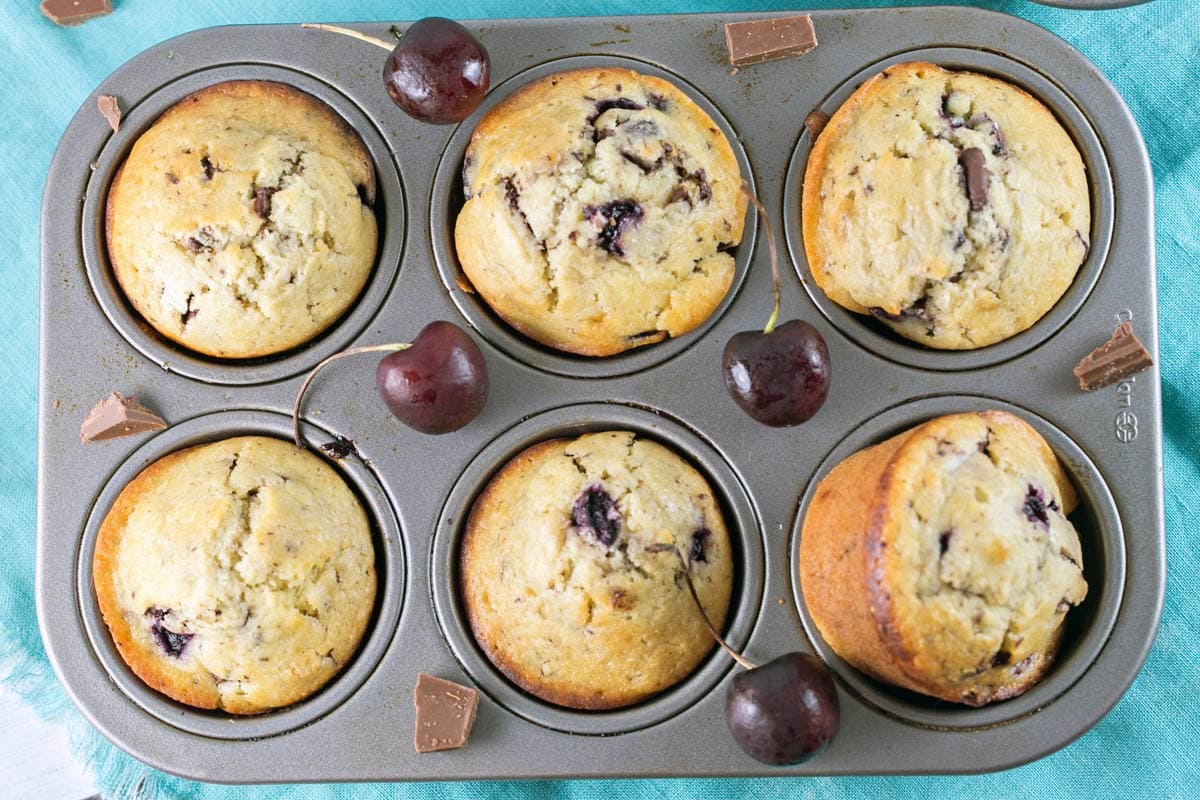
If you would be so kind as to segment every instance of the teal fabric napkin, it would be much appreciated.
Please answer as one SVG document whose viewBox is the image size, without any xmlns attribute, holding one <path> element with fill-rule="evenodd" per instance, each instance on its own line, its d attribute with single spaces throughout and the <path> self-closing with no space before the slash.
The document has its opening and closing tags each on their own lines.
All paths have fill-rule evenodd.
<svg viewBox="0 0 1200 800">
<path fill-rule="evenodd" d="M 1200 639 L 1200 615 L 1195 613 L 1200 557 L 1185 535 L 1200 514 L 1196 487 L 1200 478 L 1200 377 L 1197 373 L 1200 333 L 1196 298 L 1200 295 L 1200 226 L 1195 223 L 1200 201 L 1200 29 L 1193 0 L 1166 0 L 1105 12 L 1054 9 L 1025 2 L 973 2 L 1039 23 L 1078 47 L 1113 81 L 1132 109 L 1149 147 L 1155 177 L 1168 560 L 1169 572 L 1164 616 L 1148 661 L 1126 696 L 1092 731 L 1059 752 L 1020 768 L 981 776 L 727 780 L 677 780 L 226 787 L 188 782 L 148 769 L 107 743 L 73 709 L 50 669 L 39 638 L 34 605 L 35 496 L 40 196 L 54 147 L 74 112 L 99 82 L 130 57 L 165 38 L 194 29 L 228 23 L 401 20 L 437 15 L 461 18 L 784 9 L 787 3 L 740 0 L 667 1 L 655 7 L 638 0 L 387 1 L 279 0 L 165 3 L 160 0 L 117 0 L 115 13 L 74 29 L 58 29 L 39 14 L 36 0 L 5 0 L 0 6 L 0 45 L 5 55 L 0 81 L 0 261 L 0 385 L 6 388 L 0 423 L 0 678 L 45 717 L 66 720 L 76 757 L 86 766 L 107 798 L 310 798 L 455 797 L 470 798 L 735 797 L 739 796 L 856 798 L 969 796 L 994 798 L 1191 797 L 1200 786 L 1200 712 L 1194 698 L 1200 683 L 1196 644 Z M 811 0 L 803 8 L 914 4 Z"/>
</svg>

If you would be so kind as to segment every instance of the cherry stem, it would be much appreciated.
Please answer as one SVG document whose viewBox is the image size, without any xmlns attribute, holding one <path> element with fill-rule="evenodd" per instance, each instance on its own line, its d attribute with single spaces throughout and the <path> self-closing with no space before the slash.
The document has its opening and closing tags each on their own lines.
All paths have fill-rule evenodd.
<svg viewBox="0 0 1200 800">
<path fill-rule="evenodd" d="M 294 444 L 299 450 L 303 447 L 300 436 L 299 421 L 300 408 L 303 396 L 318 372 L 330 363 L 350 356 L 375 352 L 397 352 L 411 347 L 411 343 L 393 343 L 389 344 L 358 347 L 339 352 L 325 359 L 313 368 L 302 384 L 295 399 L 292 414 Z"/>
<path fill-rule="evenodd" d="M 390 43 L 385 40 L 348 28 L 338 26 L 319 23 L 301 23 L 301 27 L 337 33 L 355 38 L 375 45 L 391 51 L 396 47 L 395 43 Z"/>
<path fill-rule="evenodd" d="M 681 563 L 682 572 L 695 605 L 708 631 L 720 646 L 740 665 L 747 670 L 757 669 L 756 665 L 734 650 L 718 632 L 712 624 L 702 605 L 690 575 L 690 563 L 685 560 L 678 547 L 672 544 L 662 543 L 649 546 L 647 550 L 652 552 L 663 551 L 673 551 Z"/>
<path fill-rule="evenodd" d="M 772 228 L 765 208 L 744 182 L 741 186 L 741 190 L 755 207 L 762 222 L 767 239 L 773 281 L 774 301 L 773 310 L 763 330 L 764 335 L 774 332 L 779 315 L 781 302 L 781 294 L 776 243 Z"/>
</svg>

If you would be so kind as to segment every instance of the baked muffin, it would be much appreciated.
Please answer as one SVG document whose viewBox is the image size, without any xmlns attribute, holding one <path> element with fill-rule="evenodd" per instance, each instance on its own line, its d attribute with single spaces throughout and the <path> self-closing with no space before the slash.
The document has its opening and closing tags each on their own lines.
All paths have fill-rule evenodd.
<svg viewBox="0 0 1200 800">
<path fill-rule="evenodd" d="M 1027 329 L 1049 311 L 1069 287 L 1089 250 L 1090 200 L 1083 162 L 1068 133 L 1041 103 L 1014 85 L 979 74 L 949 71 L 925 62 L 893 65 L 864 83 L 835 113 L 814 144 L 805 174 L 802 210 L 805 252 L 815 281 L 830 299 L 853 312 L 874 315 L 902 336 L 933 348 L 963 350 L 994 344 Z"/>
<path fill-rule="evenodd" d="M 101 524 L 94 555 L 94 584 L 99 607 L 122 658 L 145 683 L 183 704 L 237 714 L 252 714 L 288 705 L 311 695 L 342 669 L 354 654 L 372 613 L 376 588 L 375 559 L 369 522 L 360 502 L 335 470 L 316 456 L 275 438 L 249 436 L 228 439 L 179 451 L 155 461 L 124 488 Z"/>
<path fill-rule="evenodd" d="M 455 226 L 456 250 L 465 276 L 493 310 L 521 333 L 549 347 L 586 356 L 606 356 L 688 332 L 706 320 L 726 296 L 734 274 L 734 259 L 727 251 L 741 240 L 746 206 L 739 167 L 728 141 L 711 119 L 683 92 L 666 80 L 610 66 L 552 74 L 526 85 L 502 101 L 483 118 L 470 141 L 463 166 L 465 202 Z"/>
<path fill-rule="evenodd" d="M 138 139 L 114 179 L 107 200 L 107 244 L 113 271 L 130 304 L 162 335 L 200 354 L 236 359 L 273 355 L 305 343 L 338 319 L 358 297 L 374 265 L 378 230 L 373 210 L 375 179 L 370 155 L 360 137 L 326 103 L 287 85 L 264 81 L 229 81 L 200 90 L 171 107 Z"/>
<path fill-rule="evenodd" d="M 1001 411 L 942 416 L 855 454 L 838 464 L 819 484 L 804 518 L 800 546 L 800 577 L 804 601 L 823 638 L 847 663 L 880 680 L 941 699 L 977 706 L 1019 695 L 1043 677 L 1054 659 L 1068 609 L 1081 603 L 1087 591 L 1078 536 L 1066 516 L 1076 505 L 1076 495 L 1059 462 L 1040 435 L 1020 419 Z"/>
<path fill-rule="evenodd" d="M 726 527 L 709 485 L 694 468 L 666 447 L 626 432 L 607 432 L 542 442 L 521 452 L 498 472 L 472 506 L 460 552 L 461 589 L 469 622 L 477 642 L 494 664 L 518 686 L 551 703 L 581 709 L 609 709 L 632 704 L 676 684 L 691 672 L 714 645 L 686 585 L 679 556 L 687 560 L 700 601 L 715 626 L 723 626 L 732 590 L 732 555 Z"/>
</svg>

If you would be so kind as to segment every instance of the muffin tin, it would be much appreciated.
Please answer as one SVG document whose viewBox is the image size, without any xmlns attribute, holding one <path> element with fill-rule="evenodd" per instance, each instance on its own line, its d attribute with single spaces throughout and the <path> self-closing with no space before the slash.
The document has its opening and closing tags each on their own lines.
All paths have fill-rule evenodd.
<svg viewBox="0 0 1200 800">
<path fill-rule="evenodd" d="M 49 656 L 76 705 L 114 743 L 156 768 L 206 781 L 241 782 L 577 777 L 861 774 L 981 771 L 1019 764 L 1064 746 L 1099 720 L 1133 681 L 1154 636 L 1165 583 L 1159 384 L 1154 369 L 1092 394 L 1079 391 L 1070 368 L 1126 318 L 1152 352 L 1157 352 L 1151 174 L 1141 137 L 1122 100 L 1095 67 L 1064 42 L 1028 22 L 973 7 L 812 12 L 821 45 L 809 55 L 731 71 L 726 59 L 723 23 L 763 16 L 747 14 L 491 21 L 469 24 L 492 54 L 494 86 L 482 109 L 456 128 L 416 124 L 390 104 L 379 77 L 384 57 L 376 47 L 293 25 L 214 28 L 184 35 L 137 55 L 95 90 L 118 97 L 126 116 L 114 135 L 89 98 L 65 133 L 48 175 L 43 204 L 37 582 L 38 616 Z M 508 92 L 548 70 L 621 63 L 674 80 L 723 127 L 782 240 L 783 318 L 803 317 L 823 331 L 834 371 L 829 400 L 813 420 L 794 429 L 768 429 L 742 415 L 721 385 L 720 352 L 732 333 L 761 326 L 770 310 L 771 280 L 760 224 L 750 216 L 730 296 L 707 323 L 682 338 L 612 358 L 594 361 L 551 352 L 518 336 L 460 286 L 452 242 L 463 151 L 479 116 Z M 409 339 L 437 317 L 468 327 L 488 359 L 493 391 L 483 415 L 458 433 L 421 436 L 393 420 L 375 393 L 373 358 L 340 361 L 320 373 L 305 399 L 302 434 L 312 446 L 345 435 L 359 451 L 336 464 L 364 500 L 375 528 L 382 589 L 371 628 L 354 662 L 320 693 L 286 710 L 247 719 L 186 708 L 144 687 L 117 656 L 91 591 L 91 555 L 98 524 L 122 486 L 151 460 L 190 444 L 249 432 L 288 437 L 291 405 L 304 374 L 324 357 L 347 346 Z M 742 754 L 724 728 L 724 686 L 734 666 L 716 649 L 687 680 L 641 705 L 603 713 L 569 711 L 543 703 L 512 686 L 481 654 L 464 622 L 454 565 L 462 524 L 474 496 L 506 458 L 542 438 L 609 428 L 630 429 L 674 447 L 707 475 L 725 509 L 738 562 L 728 637 L 760 664 L 791 649 L 817 652 L 839 680 L 842 729 L 829 749 L 805 765 L 771 769 Z M 812 108 L 831 110 L 869 73 L 909 57 L 989 73 L 1024 86 L 1056 112 L 1084 154 L 1093 195 L 1093 247 L 1071 290 L 1043 321 L 1011 341 L 972 353 L 927 352 L 827 303 L 811 283 L 798 230 L 799 189 L 810 141 L 802 122 Z M 1071 614 L 1058 665 L 1026 695 L 978 710 L 937 702 L 870 681 L 830 653 L 807 616 L 795 575 L 800 522 L 814 483 L 848 453 L 940 413 L 992 407 L 1012 410 L 1041 431 L 1068 469 L 1083 502 L 1073 517 L 1085 549 L 1089 599 Z M 128 307 L 110 273 L 103 238 L 103 201 L 113 173 L 137 136 L 172 102 L 213 81 L 250 77 L 288 82 L 332 104 L 363 136 L 374 158 L 379 184 L 380 257 L 364 294 L 343 319 L 311 345 L 275 358 L 236 364 L 199 357 L 161 339 Z M 462 750 L 417 756 L 413 749 L 413 688 L 419 671 L 478 686 L 484 695 L 470 744 Z M 134 395 L 173 424 L 160 434 L 81 444 L 77 428 L 91 406 L 113 390 Z M 388 23 L 355 26 L 387 37 Z"/>
</svg>

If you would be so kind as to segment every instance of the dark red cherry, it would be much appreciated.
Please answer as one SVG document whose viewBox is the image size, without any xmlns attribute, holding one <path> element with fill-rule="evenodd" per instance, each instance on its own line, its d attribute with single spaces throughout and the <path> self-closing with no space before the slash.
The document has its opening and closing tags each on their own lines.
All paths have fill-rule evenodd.
<svg viewBox="0 0 1200 800">
<path fill-rule="evenodd" d="M 442 124 L 459 122 L 471 114 L 479 105 L 488 89 L 490 77 L 490 61 L 486 49 L 458 22 L 439 17 L 428 17 L 410 25 L 386 61 L 383 76 L 388 95 L 404 111 L 419 121 Z"/>
<path fill-rule="evenodd" d="M 437 434 L 458 430 L 479 415 L 486 402 L 489 386 L 488 374 L 483 355 L 471 337 L 459 327 L 447 321 L 436 321 L 426 325 L 408 348 L 386 355 L 377 366 L 377 384 L 381 395 L 392 413 L 407 425 L 421 432 Z"/>
<path fill-rule="evenodd" d="M 774 659 L 759 667 L 736 674 L 731 680 L 727 691 L 725 710 L 729 730 L 743 751 L 759 761 L 771 765 L 797 764 L 812 758 L 826 747 L 837 732 L 840 722 L 840 708 L 834 681 L 820 660 L 811 654 L 791 652 Z"/>
<path fill-rule="evenodd" d="M 826 400 L 830 379 L 830 364 L 827 346 L 821 334 L 811 325 L 801 320 L 792 320 L 776 327 L 772 332 L 743 331 L 730 338 L 723 352 L 722 367 L 725 384 L 736 403 L 753 418 L 769 426 L 778 427 L 797 425 L 811 418 Z"/>
</svg>

